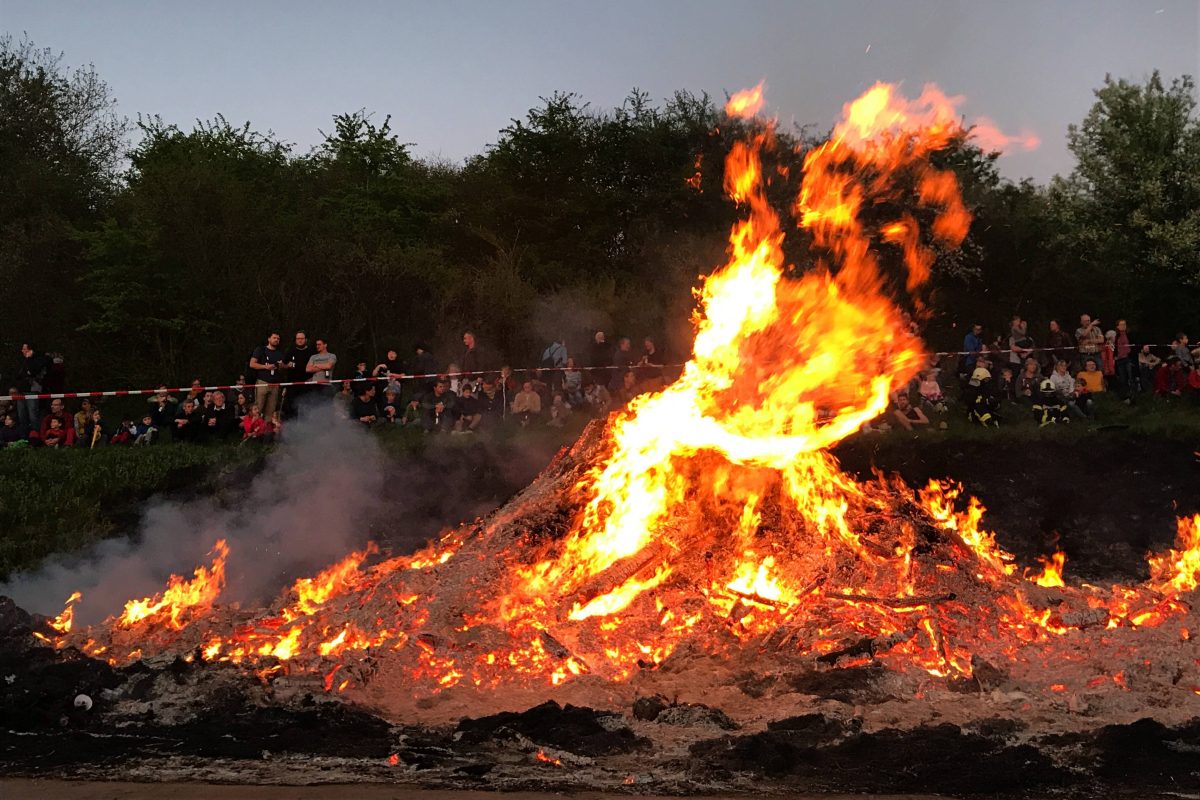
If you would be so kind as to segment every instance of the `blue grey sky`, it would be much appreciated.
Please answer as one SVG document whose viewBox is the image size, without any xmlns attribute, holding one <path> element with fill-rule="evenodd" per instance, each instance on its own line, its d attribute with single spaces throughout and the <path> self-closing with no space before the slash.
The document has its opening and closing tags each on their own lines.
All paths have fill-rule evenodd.
<svg viewBox="0 0 1200 800">
<path fill-rule="evenodd" d="M 0 29 L 62 52 L 68 64 L 93 63 L 129 117 L 153 113 L 182 126 L 222 113 L 232 122 L 250 121 L 307 151 L 335 113 L 364 109 L 393 116 L 393 129 L 420 154 L 457 161 L 493 142 L 499 129 L 556 90 L 574 91 L 599 108 L 616 105 L 635 85 L 659 99 L 680 88 L 723 96 L 766 78 L 768 109 L 782 121 L 830 126 L 844 103 L 877 80 L 900 82 L 911 97 L 929 80 L 966 99 L 960 109 L 969 117 L 987 115 L 1005 132 L 1033 131 L 1043 142 L 1036 151 L 1013 153 L 1001 161 L 1005 175 L 1043 180 L 1072 168 L 1065 140 L 1067 125 L 1082 118 L 1105 74 L 1140 80 L 1157 67 L 1168 77 L 1200 71 L 1200 2 L 1181 0 L 1138 2 L 1063 0 L 836 2 L 713 2 L 709 0 L 558 0 L 382 2 L 286 2 L 207 0 L 199 2 L 0 0 Z"/>
</svg>

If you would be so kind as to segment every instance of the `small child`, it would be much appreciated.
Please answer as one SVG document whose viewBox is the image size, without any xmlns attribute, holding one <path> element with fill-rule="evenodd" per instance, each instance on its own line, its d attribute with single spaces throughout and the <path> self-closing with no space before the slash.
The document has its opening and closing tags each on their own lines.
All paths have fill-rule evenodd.
<svg viewBox="0 0 1200 800">
<path fill-rule="evenodd" d="M 383 416 L 388 423 L 393 424 L 398 423 L 401 414 L 401 410 L 397 393 L 390 388 L 385 390 L 384 395 Z"/>
<path fill-rule="evenodd" d="M 44 439 L 44 446 L 52 448 L 59 448 L 65 445 L 66 435 L 66 430 L 63 428 L 61 419 L 52 416 L 49 423 L 49 428 L 46 433 Z"/>
<path fill-rule="evenodd" d="M 246 416 L 242 419 L 243 441 L 253 440 L 254 441 L 263 441 L 267 432 L 267 424 L 265 419 L 261 415 L 261 411 L 257 405 L 251 405 Z"/>
<path fill-rule="evenodd" d="M 420 425 L 422 417 L 422 412 L 419 399 L 412 399 L 407 405 L 398 421 L 401 426 L 408 427 L 416 427 Z"/>
<path fill-rule="evenodd" d="M 153 423 L 151 415 L 145 415 L 142 419 L 140 425 L 135 426 L 133 430 L 134 436 L 134 445 L 152 445 L 157 438 L 158 429 Z"/>
<path fill-rule="evenodd" d="M 1075 405 L 1089 418 L 1094 416 L 1094 402 L 1086 381 L 1081 377 L 1076 379 L 1075 384 L 1075 390 L 1073 394 Z"/>
<path fill-rule="evenodd" d="M 1016 401 L 1016 389 L 1014 373 L 1012 367 L 1003 367 L 1001 370 L 1001 378 L 997 386 L 997 392 L 1000 399 L 1012 401 Z"/>
<path fill-rule="evenodd" d="M 120 424 L 119 430 L 111 437 L 111 444 L 129 444 L 134 440 L 133 423 L 129 420 L 123 420 Z"/>
<path fill-rule="evenodd" d="M 942 413 L 946 410 L 944 394 L 933 370 L 928 370 L 921 373 L 918 388 L 918 392 L 924 404 L 928 405 L 932 409 Z"/>
</svg>

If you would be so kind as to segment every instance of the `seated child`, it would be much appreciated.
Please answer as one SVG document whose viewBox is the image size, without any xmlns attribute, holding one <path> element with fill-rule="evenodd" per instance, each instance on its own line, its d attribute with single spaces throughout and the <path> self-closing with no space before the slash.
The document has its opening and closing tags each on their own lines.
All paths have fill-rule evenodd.
<svg viewBox="0 0 1200 800">
<path fill-rule="evenodd" d="M 55 448 L 60 448 L 64 446 L 66 441 L 66 431 L 63 427 L 61 418 L 51 417 L 49 421 L 49 427 L 43 437 L 43 442 L 46 447 Z"/>
</svg>

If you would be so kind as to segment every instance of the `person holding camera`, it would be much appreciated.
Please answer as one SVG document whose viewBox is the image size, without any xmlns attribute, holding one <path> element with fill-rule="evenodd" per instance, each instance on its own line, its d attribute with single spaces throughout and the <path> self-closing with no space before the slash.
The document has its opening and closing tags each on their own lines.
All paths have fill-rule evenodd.
<svg viewBox="0 0 1200 800">
<path fill-rule="evenodd" d="M 1082 314 L 1080 318 L 1080 326 L 1076 331 L 1075 337 L 1079 356 L 1078 361 L 1082 369 L 1090 358 L 1095 360 L 1098 365 L 1102 362 L 1101 350 L 1105 345 L 1105 335 L 1101 328 L 1099 319 L 1094 320 L 1087 314 Z"/>
</svg>

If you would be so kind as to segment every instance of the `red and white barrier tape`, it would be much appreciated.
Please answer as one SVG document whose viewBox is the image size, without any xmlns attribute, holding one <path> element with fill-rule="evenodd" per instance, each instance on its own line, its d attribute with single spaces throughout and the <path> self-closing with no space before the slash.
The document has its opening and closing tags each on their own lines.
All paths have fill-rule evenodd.
<svg viewBox="0 0 1200 800">
<path fill-rule="evenodd" d="M 203 392 L 218 391 L 252 391 L 261 385 L 270 388 L 333 386 L 341 386 L 344 382 L 360 383 L 367 382 L 435 379 L 493 375 L 499 376 L 499 370 L 479 370 L 470 372 L 412 374 L 398 373 L 360 378 L 339 378 L 327 381 L 285 381 L 261 384 L 255 383 L 203 386 L 198 389 Z M 0 395 L 0 401 L 8 400 L 12 401 L 58 399 L 93 399 L 97 398 L 151 396 L 161 393 L 171 394 L 186 393 L 193 389 L 189 387 L 182 387 L 76 392 L 14 394 Z M 665 365 L 644 365 L 635 363 L 628 366 L 576 367 L 579 372 L 599 370 L 634 369 L 639 367 L 666 368 L 682 368 L 683 364 Z M 566 367 L 514 368 L 513 374 L 521 373 L 566 371 Z"/>
<path fill-rule="evenodd" d="M 151 396 L 164 391 L 169 394 L 190 392 L 191 387 L 162 388 L 79 392 L 39 393 L 0 395 L 0 401 L 42 400 L 47 399 L 88 399 L 110 397 Z M 481 370 L 469 372 L 413 374 L 388 373 L 387 380 L 416 380 L 465 377 L 493 374 L 498 375 L 498 370 Z M 354 381 L 383 380 L 385 376 L 363 378 L 341 378 L 328 381 L 289 381 L 266 383 L 266 387 L 319 386 L 336 386 L 348 380 Z M 942 351 L 931 353 L 933 357 L 1005 354 L 1017 352 L 1012 348 L 997 350 L 965 351 Z M 241 385 L 217 385 L 200 387 L 200 391 L 239 391 L 252 390 L 260 383 Z M 1020 352 L 1035 353 L 1075 351 L 1080 349 L 1076 346 L 1019 348 Z M 513 374 L 522 373 L 565 371 L 566 367 L 514 368 Z M 579 371 L 634 369 L 642 365 L 635 363 L 629 366 L 575 367 Z M 683 364 L 649 365 L 657 368 L 680 368 Z M 1100 358 L 1101 352 L 1083 354 Z M 1157 347 L 1170 347 L 1170 345 L 1153 345 Z"/>
</svg>

